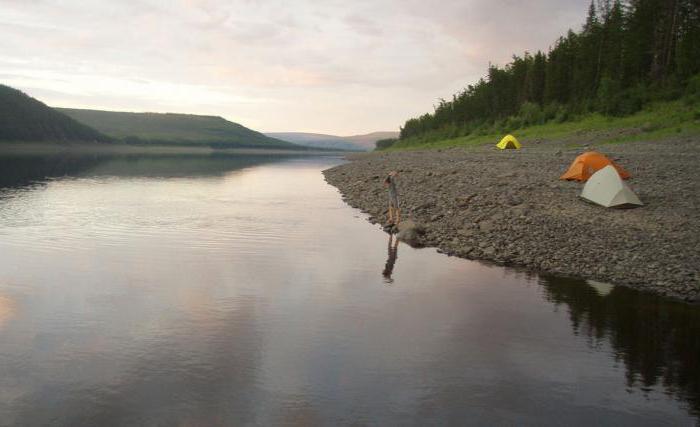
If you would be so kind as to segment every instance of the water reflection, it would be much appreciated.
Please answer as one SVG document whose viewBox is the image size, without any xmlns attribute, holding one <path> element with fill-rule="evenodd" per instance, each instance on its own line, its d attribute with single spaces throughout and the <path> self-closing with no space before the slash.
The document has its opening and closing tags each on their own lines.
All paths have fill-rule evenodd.
<svg viewBox="0 0 700 427">
<path fill-rule="evenodd" d="M 494 267 L 404 246 L 398 263 L 398 241 L 359 218 L 323 180 L 320 171 L 340 159 L 132 158 L 106 158 L 71 169 L 71 177 L 51 179 L 22 189 L 0 189 L 0 425 L 287 424 L 520 424 L 541 425 L 573 420 L 579 424 L 690 423 L 698 400 L 698 308 L 615 288 Z M 389 280 L 398 286 L 381 286 Z"/>
<path fill-rule="evenodd" d="M 0 188 L 5 187 L 19 187 L 28 185 L 35 181 L 47 178 L 58 177 L 76 174 L 81 172 L 100 162 L 92 156 L 81 157 L 63 156 L 6 156 L 0 155 Z"/>
<path fill-rule="evenodd" d="M 398 238 L 395 238 L 393 233 L 389 233 L 388 250 L 388 257 L 382 274 L 386 283 L 393 283 L 394 281 L 391 276 L 397 259 L 398 251 L 398 246 L 399 242 Z"/>
<path fill-rule="evenodd" d="M 36 155 L 0 155 L 0 187 L 20 187 L 51 178 L 101 176 L 128 177 L 159 177 L 166 178 L 196 176 L 222 176 L 231 171 L 262 164 L 288 160 L 294 156 L 276 155 L 240 155 L 230 154 L 172 155 L 157 154 L 149 155 L 110 155 L 106 154 L 78 155 L 52 155 L 48 156 Z"/>
<path fill-rule="evenodd" d="M 180 321 L 173 325 L 167 336 L 152 337 L 159 345 L 150 346 L 138 341 L 128 344 L 126 349 L 108 348 L 74 348 L 68 356 L 73 360 L 58 364 L 49 359 L 47 369 L 67 369 L 67 374 L 54 376 L 54 384 L 49 383 L 33 392 L 22 395 L 13 402 L 16 409 L 11 418 L 3 419 L 11 425 L 47 425 L 47 419 L 58 420 L 58 425 L 81 426 L 189 425 L 194 426 L 226 425 L 233 419 L 238 425 L 254 423 L 254 410 L 258 396 L 255 381 L 261 358 L 261 338 L 256 316 L 257 305 L 255 300 L 248 300 L 234 311 L 207 313 L 207 318 L 192 322 Z M 113 375 L 115 369 L 106 362 L 113 358 L 111 352 L 128 352 L 129 360 L 116 360 L 119 375 Z M 71 393 L 66 393 L 66 384 L 80 382 L 80 386 Z M 86 371 L 89 375 L 75 375 L 77 368 Z"/>
<path fill-rule="evenodd" d="M 566 304 L 574 333 L 588 337 L 591 347 L 595 348 L 602 342 L 608 342 L 613 347 L 616 362 L 623 362 L 626 370 L 625 376 L 628 387 L 646 390 L 656 386 L 662 386 L 669 393 L 689 403 L 696 415 L 700 414 L 700 310 L 695 306 L 664 299 L 622 287 L 605 287 L 605 292 L 600 292 L 600 286 L 593 286 L 582 280 L 543 276 L 540 282 L 544 289 L 547 300 L 557 305 Z"/>
</svg>

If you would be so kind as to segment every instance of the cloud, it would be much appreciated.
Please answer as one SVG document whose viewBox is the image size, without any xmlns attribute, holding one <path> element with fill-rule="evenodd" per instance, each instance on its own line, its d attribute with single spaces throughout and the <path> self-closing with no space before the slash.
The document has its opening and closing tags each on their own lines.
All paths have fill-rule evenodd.
<svg viewBox="0 0 700 427">
<path fill-rule="evenodd" d="M 34 2 L 11 1 L 0 6 L 0 67 L 4 76 L 5 82 L 33 94 L 46 94 L 42 100 L 52 105 L 110 108 L 121 110 L 180 111 L 221 115 L 261 130 L 296 130 L 346 134 L 383 129 L 396 129 L 409 117 L 429 110 L 438 97 L 447 97 L 483 75 L 489 62 L 504 64 L 515 53 L 545 49 L 570 27 L 578 27 L 586 14 L 587 0 L 549 0 L 525 4 L 509 1 L 450 0 L 434 4 L 417 0 L 340 1 L 218 1 L 208 0 L 95 2 L 46 0 Z"/>
</svg>

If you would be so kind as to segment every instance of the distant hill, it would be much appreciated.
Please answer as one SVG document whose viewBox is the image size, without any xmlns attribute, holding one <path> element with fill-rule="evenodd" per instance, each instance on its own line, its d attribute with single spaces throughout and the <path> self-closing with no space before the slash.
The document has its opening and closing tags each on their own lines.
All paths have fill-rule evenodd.
<svg viewBox="0 0 700 427">
<path fill-rule="evenodd" d="M 355 144 L 365 148 L 367 150 L 374 150 L 376 141 L 384 139 L 393 138 L 399 138 L 399 131 L 379 131 L 366 134 L 343 137 L 351 141 Z"/>
<path fill-rule="evenodd" d="M 378 140 L 388 138 L 398 138 L 398 132 L 375 132 L 363 135 L 345 136 L 339 136 L 323 134 L 296 132 L 272 132 L 265 134 L 268 136 L 306 146 L 310 147 L 348 150 L 359 151 L 368 151 L 374 149 L 374 143 Z"/>
<path fill-rule="evenodd" d="M 79 122 L 16 89 L 0 84 L 0 141 L 23 141 L 82 142 L 108 142 L 111 138 Z"/>
<path fill-rule="evenodd" d="M 264 135 L 308 147 L 330 149 L 349 150 L 358 151 L 365 150 L 360 146 L 355 144 L 348 140 L 338 136 L 321 134 L 294 132 L 271 132 Z"/>
<path fill-rule="evenodd" d="M 210 116 L 168 113 L 143 113 L 121 112 L 81 109 L 55 108 L 59 111 L 110 136 L 129 143 L 160 144 L 205 145 L 216 147 L 242 147 L 265 148 L 298 149 L 298 145 L 272 138 L 238 124 L 217 116 Z"/>
</svg>

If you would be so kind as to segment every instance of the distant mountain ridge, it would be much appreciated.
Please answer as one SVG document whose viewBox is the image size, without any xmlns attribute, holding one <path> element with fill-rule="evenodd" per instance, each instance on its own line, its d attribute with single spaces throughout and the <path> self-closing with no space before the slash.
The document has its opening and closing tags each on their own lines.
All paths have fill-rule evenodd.
<svg viewBox="0 0 700 427">
<path fill-rule="evenodd" d="M 268 136 L 308 147 L 337 149 L 361 151 L 368 151 L 375 148 L 375 142 L 382 139 L 393 138 L 397 138 L 400 132 L 386 131 L 379 131 L 360 135 L 344 136 L 340 136 L 324 134 L 299 132 L 268 132 L 264 134 Z"/>
<path fill-rule="evenodd" d="M 230 147 L 296 149 L 301 147 L 292 143 L 269 137 L 241 125 L 218 116 L 211 116 L 171 113 L 147 113 L 123 112 L 83 109 L 55 108 L 59 111 L 108 135 L 129 143 L 155 144 L 206 145 L 217 147 Z"/>
<path fill-rule="evenodd" d="M 62 142 L 110 142 L 110 137 L 60 112 L 16 89 L 0 84 L 0 141 L 39 141 Z"/>
</svg>

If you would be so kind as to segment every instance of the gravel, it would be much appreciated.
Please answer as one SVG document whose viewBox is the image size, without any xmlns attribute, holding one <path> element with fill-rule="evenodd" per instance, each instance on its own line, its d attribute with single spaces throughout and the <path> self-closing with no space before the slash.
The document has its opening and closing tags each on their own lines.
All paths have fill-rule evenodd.
<svg viewBox="0 0 700 427">
<path fill-rule="evenodd" d="M 700 302 L 700 217 L 698 213 L 700 194 L 696 185 L 700 171 L 700 142 L 696 137 L 671 140 L 602 145 L 574 143 L 538 142 L 527 144 L 520 150 L 498 150 L 494 147 L 481 147 L 365 154 L 353 156 L 351 162 L 324 171 L 326 180 L 340 190 L 346 203 L 368 213 L 370 222 L 381 223 L 386 220 L 387 196 L 381 182 L 390 170 L 400 171 L 397 182 L 402 206 L 402 217 L 413 220 L 420 228 L 420 233 L 411 233 L 413 245 L 438 247 L 439 252 L 466 258 L 491 261 L 498 264 L 523 266 L 533 270 L 624 285 L 688 301 Z M 578 154 L 590 150 L 602 152 L 628 170 L 633 176 L 628 183 L 646 206 L 634 209 L 607 209 L 579 199 L 584 183 L 562 181 L 558 179 Z"/>
</svg>

